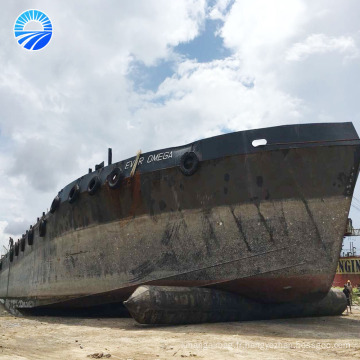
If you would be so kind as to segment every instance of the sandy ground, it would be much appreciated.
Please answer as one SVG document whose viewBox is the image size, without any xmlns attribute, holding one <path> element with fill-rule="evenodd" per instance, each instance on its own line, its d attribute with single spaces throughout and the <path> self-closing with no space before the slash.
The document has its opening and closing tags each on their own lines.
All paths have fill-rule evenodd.
<svg viewBox="0 0 360 360">
<path fill-rule="evenodd" d="M 111 355 L 110 359 L 136 360 L 141 359 L 182 359 L 186 358 L 203 359 L 292 359 L 335 359 L 344 358 L 353 359 L 360 358 L 360 307 L 354 307 L 352 315 L 331 317 L 286 319 L 267 321 L 241 322 L 179 326 L 162 326 L 155 327 L 138 325 L 132 318 L 101 318 L 35 317 L 20 318 L 11 316 L 0 307 L 0 360 L 49 359 L 59 359 L 66 360 L 89 359 L 88 355 L 103 353 L 104 360 L 107 353 Z"/>
</svg>

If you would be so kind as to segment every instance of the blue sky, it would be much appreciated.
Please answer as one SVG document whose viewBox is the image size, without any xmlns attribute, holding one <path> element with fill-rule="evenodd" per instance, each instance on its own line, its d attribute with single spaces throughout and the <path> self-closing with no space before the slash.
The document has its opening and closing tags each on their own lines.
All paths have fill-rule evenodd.
<svg viewBox="0 0 360 360">
<path fill-rule="evenodd" d="M 352 121 L 360 133 L 360 111 L 358 101 L 360 90 L 360 27 L 358 19 L 360 4 L 357 0 L 272 0 L 211 0 L 138 0 L 130 2 L 84 0 L 72 1 L 19 0 L 3 4 L 0 19 L 0 172 L 3 180 L 0 190 L 0 244 L 6 244 L 10 235 L 16 237 L 46 209 L 59 189 L 106 158 L 106 148 L 113 147 L 113 159 L 118 160 L 134 155 L 139 148 L 143 151 L 184 144 L 197 139 L 232 131 L 286 124 L 314 122 Z M 13 35 L 13 25 L 18 15 L 31 7 L 44 11 L 52 21 L 54 33 L 49 45 L 38 53 L 29 53 L 18 45 Z M 360 227 L 360 211 L 353 206 L 351 213 L 355 226 Z M 355 195 L 360 200 L 360 189 L 357 185 Z"/>
<path fill-rule="evenodd" d="M 139 61 L 133 61 L 129 75 L 129 79 L 133 81 L 134 88 L 138 91 L 157 91 L 158 87 L 165 79 L 174 75 L 179 58 L 193 60 L 201 63 L 210 62 L 219 59 L 224 59 L 231 55 L 231 51 L 224 46 L 222 37 L 217 34 L 221 27 L 223 22 L 219 20 L 205 19 L 204 21 L 203 28 L 199 29 L 199 35 L 192 40 L 178 44 L 172 50 L 177 54 L 173 59 L 158 61 L 154 66 L 147 66 L 143 63 Z"/>
<path fill-rule="evenodd" d="M 231 55 L 231 51 L 223 45 L 223 39 L 218 33 L 222 27 L 223 23 L 221 20 L 205 19 L 203 28 L 198 36 L 192 40 L 186 43 L 181 43 L 173 49 L 180 54 L 186 58 L 195 60 L 199 62 L 210 62 L 217 59 L 223 59 Z"/>
</svg>

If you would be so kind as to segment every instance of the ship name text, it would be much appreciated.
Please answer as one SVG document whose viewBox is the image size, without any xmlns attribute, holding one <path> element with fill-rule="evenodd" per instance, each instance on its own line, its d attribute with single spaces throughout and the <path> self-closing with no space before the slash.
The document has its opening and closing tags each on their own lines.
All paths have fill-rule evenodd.
<svg viewBox="0 0 360 360">
<path fill-rule="evenodd" d="M 167 152 L 162 152 L 155 154 L 151 154 L 147 156 L 146 160 L 145 161 L 145 157 L 140 157 L 138 162 L 138 166 L 142 165 L 144 163 L 149 163 L 161 161 L 166 160 L 173 157 L 173 152 L 171 151 Z M 125 169 L 128 169 L 133 167 L 135 160 L 134 158 L 134 160 L 126 162 L 125 167 Z"/>
</svg>

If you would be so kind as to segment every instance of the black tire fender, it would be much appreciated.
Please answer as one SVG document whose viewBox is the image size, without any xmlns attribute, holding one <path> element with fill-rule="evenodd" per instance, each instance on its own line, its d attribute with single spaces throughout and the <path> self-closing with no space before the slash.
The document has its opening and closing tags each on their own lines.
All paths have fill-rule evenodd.
<svg viewBox="0 0 360 360">
<path fill-rule="evenodd" d="M 25 246 L 26 242 L 25 240 L 25 236 L 23 236 L 20 241 L 20 249 L 23 253 L 25 250 Z"/>
<path fill-rule="evenodd" d="M 183 154 L 180 160 L 180 169 L 183 174 L 187 176 L 190 176 L 194 174 L 197 170 L 199 166 L 199 159 L 195 152 L 191 151 L 192 152 L 187 152 Z"/>
<path fill-rule="evenodd" d="M 58 208 L 60 204 L 61 201 L 59 196 L 58 195 L 53 199 L 50 209 L 50 213 L 55 213 L 55 212 Z"/>
<path fill-rule="evenodd" d="M 32 228 L 31 226 L 29 231 L 27 231 L 27 236 L 28 244 L 29 246 L 33 245 L 34 235 L 34 233 Z"/>
<path fill-rule="evenodd" d="M 19 243 L 18 240 L 15 244 L 14 249 L 15 256 L 18 256 L 19 254 Z"/>
<path fill-rule="evenodd" d="M 73 204 L 77 199 L 80 193 L 80 188 L 78 184 L 75 184 L 71 189 L 69 193 L 68 200 L 70 204 Z"/>
<path fill-rule="evenodd" d="M 116 189 L 116 188 L 120 187 L 122 180 L 123 182 L 124 176 L 121 169 L 119 167 L 115 167 L 108 176 L 107 178 L 109 187 L 112 189 Z"/>
<path fill-rule="evenodd" d="M 100 187 L 101 185 L 101 181 L 99 177 L 100 176 L 95 175 L 89 182 L 87 189 L 89 195 L 94 195 Z"/>
<path fill-rule="evenodd" d="M 44 237 L 46 233 L 46 220 L 44 219 L 40 221 L 39 228 L 39 235 L 40 237 Z"/>
</svg>

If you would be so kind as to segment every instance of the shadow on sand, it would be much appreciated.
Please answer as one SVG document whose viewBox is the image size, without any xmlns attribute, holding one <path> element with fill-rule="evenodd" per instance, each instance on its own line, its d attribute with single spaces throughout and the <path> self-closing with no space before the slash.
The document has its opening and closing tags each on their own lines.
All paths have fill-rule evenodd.
<svg viewBox="0 0 360 360">
<path fill-rule="evenodd" d="M 106 306 L 100 306 L 84 309 L 40 309 L 24 312 L 23 316 L 31 320 L 44 323 L 83 326 L 88 326 L 96 328 L 122 329 L 131 332 L 137 332 L 156 331 L 176 334 L 185 333 L 201 334 L 201 333 L 225 335 L 264 336 L 284 338 L 305 338 L 313 340 L 336 339 L 359 339 L 360 319 L 360 307 L 356 307 L 353 311 L 353 315 L 347 316 L 335 316 L 319 317 L 297 318 L 254 321 L 198 324 L 184 325 L 141 325 L 135 322 L 130 316 L 125 307 L 121 304 L 110 304 Z"/>
</svg>

